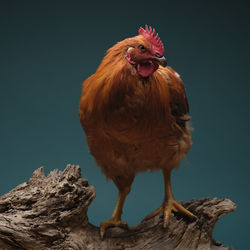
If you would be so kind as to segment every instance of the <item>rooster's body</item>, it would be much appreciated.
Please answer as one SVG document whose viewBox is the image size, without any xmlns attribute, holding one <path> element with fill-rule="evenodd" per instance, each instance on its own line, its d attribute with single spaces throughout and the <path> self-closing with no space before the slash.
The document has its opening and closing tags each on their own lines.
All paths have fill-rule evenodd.
<svg viewBox="0 0 250 250">
<path fill-rule="evenodd" d="M 163 170 L 165 182 L 165 198 L 162 206 L 147 218 L 152 217 L 163 209 L 165 214 L 164 227 L 168 222 L 171 210 L 183 212 L 191 217 L 195 217 L 174 200 L 171 190 L 170 179 L 171 170 L 179 166 L 180 160 L 184 158 L 191 146 L 190 130 L 187 125 L 189 108 L 184 89 L 184 85 L 179 76 L 175 71 L 166 65 L 163 46 L 157 35 L 146 27 L 146 31 L 141 28 L 138 36 L 126 39 L 113 46 L 108 52 L 96 72 L 84 82 L 79 110 L 80 120 L 85 131 L 91 154 L 95 157 L 97 163 L 101 168 L 106 177 L 113 180 L 119 190 L 119 197 L 114 211 L 110 221 L 103 222 L 101 226 L 101 233 L 104 234 L 107 227 L 114 226 L 126 226 L 126 223 L 121 221 L 122 208 L 126 196 L 129 192 L 131 185 L 136 174 L 147 170 Z"/>
</svg>

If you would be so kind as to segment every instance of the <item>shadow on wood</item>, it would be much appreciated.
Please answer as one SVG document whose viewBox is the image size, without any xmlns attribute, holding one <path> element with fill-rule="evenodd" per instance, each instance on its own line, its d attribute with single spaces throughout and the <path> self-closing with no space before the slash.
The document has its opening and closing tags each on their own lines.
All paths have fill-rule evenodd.
<svg viewBox="0 0 250 250">
<path fill-rule="evenodd" d="M 127 230 L 119 228 L 114 228 L 108 229 L 105 239 L 101 240 L 99 233 L 99 228 L 88 223 L 87 210 L 89 205 L 95 197 L 95 191 L 94 187 L 89 185 L 87 180 L 81 177 L 81 171 L 80 166 L 68 165 L 63 172 L 54 170 L 46 178 L 42 167 L 35 171 L 29 181 L 21 184 L 6 194 L 0 197 L 0 247 L 8 249 L 100 249 L 118 250 L 119 249 L 143 249 L 147 250 L 180 249 L 213 249 L 224 250 L 233 248 L 222 246 L 219 242 L 212 240 L 212 231 L 217 221 L 221 216 L 235 210 L 236 206 L 231 200 L 214 198 L 215 199 L 204 198 L 196 201 L 184 202 L 182 204 L 199 218 L 195 221 L 190 221 L 178 214 L 172 214 L 169 225 L 167 229 L 162 229 L 162 215 L 156 216 L 148 221 L 132 227 Z"/>
</svg>

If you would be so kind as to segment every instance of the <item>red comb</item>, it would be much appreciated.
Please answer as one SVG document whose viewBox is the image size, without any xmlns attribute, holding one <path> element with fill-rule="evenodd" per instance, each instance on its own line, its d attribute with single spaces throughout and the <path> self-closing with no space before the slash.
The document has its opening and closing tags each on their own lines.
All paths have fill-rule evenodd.
<svg viewBox="0 0 250 250">
<path fill-rule="evenodd" d="M 139 30 L 140 31 L 138 31 L 140 35 L 144 36 L 152 45 L 155 52 L 156 54 L 157 52 L 160 56 L 164 56 L 164 47 L 161 41 L 159 35 L 158 37 L 158 33 L 155 33 L 155 29 L 152 29 L 150 25 L 149 27 L 146 25 L 144 30 L 141 26 Z"/>
</svg>

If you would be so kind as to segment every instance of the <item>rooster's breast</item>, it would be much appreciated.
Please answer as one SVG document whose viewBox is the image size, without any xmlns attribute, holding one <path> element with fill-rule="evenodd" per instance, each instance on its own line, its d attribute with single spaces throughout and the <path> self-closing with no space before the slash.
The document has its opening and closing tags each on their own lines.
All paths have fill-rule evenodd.
<svg viewBox="0 0 250 250">
<path fill-rule="evenodd" d="M 95 122 L 96 126 L 86 130 L 87 138 L 91 154 L 94 156 L 97 163 L 101 168 L 105 175 L 109 178 L 126 174 L 131 175 L 148 170 L 158 170 L 164 168 L 170 169 L 178 166 L 180 160 L 184 158 L 191 145 L 191 140 L 188 130 L 180 127 L 171 119 L 164 118 L 160 119 L 151 115 L 144 111 L 144 113 L 136 112 L 133 116 L 130 110 L 122 109 L 105 118 L 106 122 Z"/>
</svg>

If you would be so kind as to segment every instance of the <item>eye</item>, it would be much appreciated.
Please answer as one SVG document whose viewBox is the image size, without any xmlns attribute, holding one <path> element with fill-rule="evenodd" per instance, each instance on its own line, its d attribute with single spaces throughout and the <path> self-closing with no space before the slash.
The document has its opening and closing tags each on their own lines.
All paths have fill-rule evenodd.
<svg viewBox="0 0 250 250">
<path fill-rule="evenodd" d="M 143 51 L 143 53 L 146 52 L 147 49 L 142 45 L 140 45 L 138 46 L 142 53 Z"/>
<path fill-rule="evenodd" d="M 154 55 L 159 58 L 162 57 L 157 53 Z"/>
</svg>

